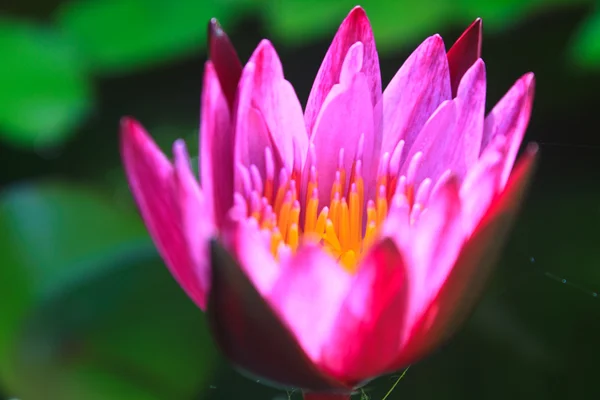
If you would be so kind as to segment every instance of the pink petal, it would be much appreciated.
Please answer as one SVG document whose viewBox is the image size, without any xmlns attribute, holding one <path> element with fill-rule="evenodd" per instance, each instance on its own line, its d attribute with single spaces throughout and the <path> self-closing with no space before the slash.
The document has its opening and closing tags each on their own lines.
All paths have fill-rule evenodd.
<svg viewBox="0 0 600 400">
<path fill-rule="evenodd" d="M 416 184 L 428 177 L 435 183 L 445 171 L 450 170 L 457 177 L 462 180 L 468 170 L 479 158 L 479 149 L 483 128 L 486 89 L 485 80 L 485 65 L 480 58 L 464 75 L 459 87 L 457 98 L 442 104 L 426 123 L 424 127 L 417 137 L 406 159 L 410 161 L 417 152 L 423 152 L 421 165 L 416 175 Z M 404 163 L 402 170 L 404 174 L 407 170 L 409 163 Z"/>
<path fill-rule="evenodd" d="M 172 165 L 144 130 L 142 126 L 131 118 L 124 118 L 121 122 L 121 151 L 129 184 L 149 232 L 157 247 L 159 252 L 173 275 L 192 300 L 201 308 L 205 308 L 206 287 L 196 274 L 195 266 L 182 230 L 181 215 L 176 192 L 175 172 Z M 201 219 L 196 222 L 210 227 L 213 221 L 209 219 Z"/>
<path fill-rule="evenodd" d="M 459 186 L 457 180 L 451 178 L 433 193 L 426 210 L 420 215 L 419 220 L 415 222 L 412 245 L 410 249 L 414 266 L 419 272 L 412 271 L 411 282 L 410 310 L 409 312 L 411 320 L 422 312 L 424 307 L 439 290 L 450 271 L 466 238 L 461 220 L 461 206 L 459 194 Z"/>
<path fill-rule="evenodd" d="M 335 178 L 335 172 L 338 166 L 339 153 L 340 149 L 344 149 L 344 165 L 346 172 L 350 171 L 356 154 L 361 135 L 364 135 L 364 155 L 363 159 L 365 183 L 373 181 L 372 176 L 375 172 L 373 152 L 374 140 L 373 110 L 369 100 L 369 89 L 366 77 L 362 72 L 356 72 L 359 67 L 362 56 L 362 43 L 355 43 L 349 50 L 340 75 L 343 78 L 340 83 L 333 86 L 324 102 L 316 122 L 311 139 L 315 147 L 319 186 L 319 207 L 329 204 L 331 188 Z"/>
<path fill-rule="evenodd" d="M 211 256 L 212 276 L 210 297 L 207 312 L 214 336 L 223 353 L 236 365 L 256 376 L 287 387 L 300 387 L 315 391 L 350 390 L 347 386 L 323 374 L 307 356 L 298 343 L 294 335 L 278 317 L 274 311 L 258 292 L 255 287 L 232 256 L 214 240 L 211 244 Z"/>
<path fill-rule="evenodd" d="M 365 97 L 371 100 L 370 107 L 372 108 L 379 103 L 381 96 L 381 81 L 378 56 L 370 23 L 365 12 L 361 7 L 357 5 L 349 14 L 342 23 L 319 69 L 309 96 L 305 112 L 305 120 L 308 133 L 312 133 L 318 116 L 332 87 L 339 82 L 343 62 L 350 47 L 357 42 L 362 42 L 364 51 L 361 72 L 365 75 L 368 92 Z"/>
<path fill-rule="evenodd" d="M 404 260 L 391 239 L 384 239 L 373 247 L 362 262 L 354 279 L 349 293 L 337 315 L 335 329 L 329 343 L 325 348 L 323 364 L 330 373 L 348 382 L 360 382 L 381 374 L 397 356 L 394 350 L 399 348 L 400 336 L 404 322 L 404 316 L 407 303 L 407 279 Z"/>
<path fill-rule="evenodd" d="M 452 97 L 456 96 L 459 84 L 463 76 L 476 60 L 481 57 L 482 39 L 482 22 L 481 18 L 477 18 L 464 32 L 454 44 L 447 53 L 452 91 Z"/>
<path fill-rule="evenodd" d="M 275 283 L 279 280 L 281 273 L 281 268 L 278 262 L 274 258 L 270 251 L 269 242 L 261 232 L 254 219 L 237 221 L 233 224 L 223 231 L 223 240 L 225 245 L 235 256 L 243 271 L 250 280 L 258 292 L 263 297 L 268 296 L 271 292 Z"/>
<path fill-rule="evenodd" d="M 229 108 L 231 110 L 233 109 L 238 83 L 241 77 L 242 67 L 240 60 L 227 35 L 223 30 L 217 20 L 212 18 L 208 26 L 208 46 L 210 59 L 214 65 L 215 70 Z"/>
<path fill-rule="evenodd" d="M 496 197 L 474 233 L 465 244 L 458 259 L 443 285 L 418 322 L 414 327 L 411 336 L 413 340 L 407 343 L 402 357 L 397 360 L 394 367 L 400 368 L 422 357 L 452 335 L 470 313 L 476 301 L 480 296 L 482 288 L 494 265 L 521 204 L 534 169 L 537 150 L 537 146 L 530 146 L 518 163 L 509 180 L 505 190 Z"/>
<path fill-rule="evenodd" d="M 266 147 L 270 148 L 275 159 L 277 171 L 282 167 L 282 162 L 281 157 L 276 148 L 274 150 L 267 125 L 261 111 L 253 105 L 254 79 L 256 66 L 252 61 L 245 65 L 240 81 L 236 113 L 235 117 L 234 152 L 234 161 L 235 165 L 241 164 L 247 168 L 251 165 L 255 165 L 263 177 L 266 176 L 265 153 Z M 234 170 L 235 182 L 235 187 L 239 192 L 241 185 L 241 180 L 237 169 Z"/>
<path fill-rule="evenodd" d="M 190 268 L 198 283 L 199 292 L 204 294 L 204 298 L 198 298 L 198 302 L 201 309 L 206 309 L 207 294 L 210 290 L 209 249 L 209 240 L 216 233 L 211 215 L 207 214 L 204 196 L 190 167 L 190 160 L 183 140 L 179 140 L 174 143 L 173 149 L 175 169 L 174 173 L 175 183 L 174 193 L 180 206 L 180 217 L 190 260 Z"/>
<path fill-rule="evenodd" d="M 233 186 L 234 182 L 233 167 L 233 136 L 230 113 L 215 70 L 214 64 L 209 60 L 205 66 L 204 80 L 202 95 L 200 153 L 200 172 L 203 191 L 206 195 L 205 204 L 210 214 L 214 215 L 217 226 L 222 224 L 226 214 L 233 204 Z"/>
<path fill-rule="evenodd" d="M 451 90 L 448 63 L 442 38 L 438 35 L 434 35 L 423 42 L 411 55 L 405 62 L 386 88 L 383 95 L 383 135 L 382 152 L 392 152 L 399 140 L 405 140 L 405 149 L 410 150 L 417 136 L 431 115 L 443 101 L 451 99 Z"/>
<path fill-rule="evenodd" d="M 290 258 L 281 266 L 282 273 L 272 291 L 268 297 L 268 301 L 289 329 L 295 336 L 309 358 L 318 365 L 322 362 L 321 358 L 324 347 L 333 336 L 337 335 L 335 322 L 343 302 L 347 295 L 353 277 L 345 270 L 317 244 L 308 243 L 302 246 L 295 255 Z"/>
<path fill-rule="evenodd" d="M 416 171 L 414 182 L 417 184 L 426 178 L 430 178 L 434 183 L 448 169 L 452 167 L 457 168 L 459 163 L 464 159 L 464 147 L 461 142 L 456 128 L 458 115 L 457 102 L 451 101 L 446 101 L 438 108 L 425 125 L 414 142 L 404 163 L 401 168 L 401 175 L 407 175 L 410 163 L 409 162 L 418 152 L 422 152 L 422 159 L 420 167 Z"/>
<path fill-rule="evenodd" d="M 278 151 L 288 171 L 292 171 L 294 159 L 294 142 L 302 158 L 301 164 L 304 160 L 308 147 L 308 136 L 306 132 L 301 105 L 291 84 L 284 78 L 282 66 L 276 51 L 268 40 L 262 40 L 248 62 L 254 64 L 253 87 L 251 104 L 263 118 L 270 136 Z"/>
<path fill-rule="evenodd" d="M 457 101 L 460 103 L 458 121 L 456 128 L 456 134 L 462 144 L 463 160 L 460 160 L 461 168 L 456 169 L 452 169 L 456 174 L 462 178 L 470 167 L 476 162 L 479 157 L 484 125 L 486 92 L 486 73 L 484 61 L 478 58 L 466 72 L 461 79 L 457 94 Z"/>
<path fill-rule="evenodd" d="M 498 193 L 500 186 L 500 179 L 502 171 L 506 144 L 503 136 L 497 136 L 492 145 L 488 146 L 477 163 L 468 172 L 461 186 L 460 192 L 461 202 L 463 206 L 463 220 L 465 232 L 470 235 L 479 223 L 481 219 Z"/>
<path fill-rule="evenodd" d="M 508 149 L 503 169 L 501 180 L 501 187 L 504 187 L 508 179 L 526 130 L 531 113 L 534 93 L 535 81 L 533 73 L 528 73 L 521 77 L 496 105 L 485 120 L 484 132 L 482 142 L 482 152 L 494 136 L 501 135 L 506 137 L 508 145 Z"/>
</svg>

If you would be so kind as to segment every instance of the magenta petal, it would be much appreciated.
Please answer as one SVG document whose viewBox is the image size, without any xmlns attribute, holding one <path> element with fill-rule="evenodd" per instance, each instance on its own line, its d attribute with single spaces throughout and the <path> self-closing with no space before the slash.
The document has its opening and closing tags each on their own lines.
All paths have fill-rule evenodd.
<svg viewBox="0 0 600 400">
<path fill-rule="evenodd" d="M 416 315 L 423 305 L 427 304 L 433 295 L 438 292 L 454 263 L 466 238 L 461 217 L 461 204 L 459 194 L 459 185 L 456 179 L 450 178 L 431 196 L 426 212 L 422 213 L 416 224 L 411 251 L 416 266 L 421 270 L 414 281 L 417 290 L 411 294 L 411 317 Z"/>
<path fill-rule="evenodd" d="M 237 366 L 256 376 L 287 387 L 300 387 L 314 391 L 330 391 L 334 390 L 349 391 L 349 387 L 323 374 L 307 356 L 298 343 L 294 336 L 258 292 L 235 260 L 214 240 L 211 244 L 211 258 L 212 274 L 211 289 L 207 311 L 209 321 L 218 345 L 226 356 Z"/>
<path fill-rule="evenodd" d="M 482 39 L 482 20 L 478 17 L 465 31 L 454 44 L 447 53 L 453 97 L 456 96 L 458 87 L 461 80 L 466 71 L 472 66 L 475 61 L 481 57 Z"/>
<path fill-rule="evenodd" d="M 468 172 L 461 186 L 460 191 L 461 202 L 463 206 L 463 223 L 467 234 L 470 235 L 476 227 L 496 196 L 500 188 L 500 179 L 502 171 L 505 151 L 505 141 L 503 137 L 499 136 L 493 141 L 493 145 L 489 145 L 484 152 L 481 157 L 472 167 Z"/>
<path fill-rule="evenodd" d="M 501 179 L 501 186 L 503 187 L 507 181 L 511 171 L 528 124 L 531 113 L 534 93 L 535 81 L 533 73 L 527 73 L 519 79 L 497 104 L 485 119 L 484 132 L 482 143 L 482 152 L 494 136 L 501 135 L 506 137 L 508 148 Z"/>
<path fill-rule="evenodd" d="M 451 168 L 458 176 L 462 178 L 470 167 L 476 162 L 479 157 L 484 125 L 486 92 L 486 74 L 484 60 L 478 59 L 466 72 L 462 78 L 458 89 L 457 98 L 460 105 L 458 117 L 454 135 L 456 140 L 460 142 L 463 154 L 459 169 Z"/>
<path fill-rule="evenodd" d="M 311 139 L 315 146 L 316 158 L 316 168 L 319 174 L 319 203 L 321 207 L 329 204 L 331 188 L 335 179 L 335 173 L 337 169 L 340 149 L 344 148 L 344 157 L 343 162 L 346 171 L 351 171 L 352 164 L 355 158 L 361 135 L 364 135 L 363 163 L 364 167 L 364 180 L 366 184 L 374 180 L 375 169 L 373 151 L 375 138 L 374 134 L 373 109 L 369 100 L 369 90 L 366 78 L 362 72 L 353 73 L 342 71 L 343 82 L 333 86 L 324 103 L 315 125 Z M 344 67 L 353 71 L 359 61 L 362 44 L 357 42 L 348 52 Z"/>
<path fill-rule="evenodd" d="M 451 336 L 471 312 L 495 263 L 522 202 L 535 166 L 537 146 L 530 146 L 518 163 L 509 180 L 505 190 L 496 197 L 475 232 L 465 244 L 451 272 L 447 277 L 442 287 L 414 327 L 411 335 L 412 339 L 406 346 L 402 356 L 395 364 L 395 369 L 405 366 L 425 355 Z"/>
<path fill-rule="evenodd" d="M 383 94 L 383 135 L 382 152 L 392 152 L 399 140 L 405 140 L 405 149 L 409 150 L 427 120 L 443 101 L 451 99 L 450 79 L 448 69 L 448 64 L 443 41 L 438 34 L 425 40 L 411 55 L 405 62 L 386 88 Z"/>
<path fill-rule="evenodd" d="M 357 42 L 362 42 L 364 52 L 361 72 L 365 75 L 367 86 L 369 90 L 365 97 L 371 101 L 370 107 L 372 108 L 379 103 L 381 96 L 381 81 L 378 56 L 370 23 L 365 12 L 361 7 L 357 5 L 349 14 L 342 23 L 337 32 L 319 69 L 309 96 L 305 112 L 305 120 L 308 133 L 312 134 L 317 118 L 329 92 L 335 84 L 339 83 L 343 62 L 350 47 Z"/>
<path fill-rule="evenodd" d="M 208 47 L 210 60 L 214 64 L 217 76 L 230 110 L 233 109 L 238 83 L 241 76 L 242 66 L 237 54 L 230 41 L 228 36 L 223 30 L 217 20 L 213 18 L 209 23 L 208 28 Z"/>
<path fill-rule="evenodd" d="M 202 93 L 200 153 L 200 170 L 202 189 L 206 196 L 205 203 L 209 213 L 213 214 L 217 225 L 221 227 L 226 214 L 233 204 L 233 186 L 234 182 L 233 165 L 233 133 L 230 118 L 230 114 L 225 97 L 221 89 L 213 63 L 209 60 L 205 66 L 203 89 Z"/>
<path fill-rule="evenodd" d="M 481 58 L 464 75 L 458 90 L 458 97 L 441 105 L 426 123 L 414 142 L 407 156 L 408 161 L 418 152 L 423 152 L 421 167 L 416 172 L 415 181 L 418 183 L 428 177 L 435 183 L 445 171 L 449 170 L 462 181 L 469 168 L 478 160 L 484 120 L 486 87 L 485 83 L 485 67 Z M 402 168 L 402 173 L 406 173 L 409 163 L 405 162 Z"/>
<path fill-rule="evenodd" d="M 321 356 L 325 346 L 330 338 L 336 335 L 335 326 L 336 317 L 349 290 L 352 276 L 318 245 L 310 243 L 300 247 L 297 253 L 286 261 L 282 266 L 282 274 L 268 297 L 268 301 L 295 336 L 310 359 L 317 364 L 321 364 Z"/>
<path fill-rule="evenodd" d="M 301 105 L 291 84 L 284 78 L 282 66 L 276 51 L 268 40 L 262 40 L 248 62 L 254 64 L 253 86 L 251 104 L 260 114 L 264 120 L 271 139 L 278 150 L 286 168 L 291 172 L 294 160 L 294 145 L 298 147 L 298 151 L 301 157 L 300 164 L 304 161 L 308 147 L 308 140 Z"/>
<path fill-rule="evenodd" d="M 173 147 L 175 170 L 175 194 L 180 206 L 180 217 L 191 263 L 190 267 L 194 276 L 187 279 L 196 279 L 200 294 L 204 292 L 204 298 L 199 298 L 198 302 L 201 309 L 206 309 L 206 296 L 210 289 L 209 250 L 208 246 L 210 238 L 216 233 L 211 215 L 206 212 L 204 197 L 190 167 L 190 160 L 183 140 L 177 140 Z"/>
<path fill-rule="evenodd" d="M 176 192 L 175 172 L 172 165 L 144 130 L 140 124 L 130 118 L 123 118 L 121 122 L 121 151 L 125 167 L 126 176 L 146 226 L 160 253 L 174 277 L 194 302 L 201 308 L 205 308 L 206 287 L 200 283 L 182 230 L 181 215 Z M 212 224 L 211 220 L 201 220 L 197 223 Z"/>
<path fill-rule="evenodd" d="M 330 337 L 329 345 L 324 348 L 323 363 L 326 369 L 333 375 L 350 382 L 360 382 L 379 375 L 386 370 L 397 356 L 395 350 L 399 348 L 407 302 L 407 275 L 403 258 L 391 239 L 384 239 L 373 247 L 362 262 L 354 279 L 349 293 L 336 319 L 335 334 Z"/>
<path fill-rule="evenodd" d="M 266 176 L 265 157 L 265 147 L 271 149 L 277 162 L 277 167 L 281 168 L 281 158 L 278 151 L 273 148 L 268 128 L 262 113 L 253 104 L 254 80 L 256 66 L 252 61 L 245 65 L 240 81 L 235 119 L 234 150 L 234 161 L 235 165 L 240 164 L 248 168 L 255 164 L 262 176 Z M 237 169 L 234 170 L 236 190 L 240 191 L 240 178 Z"/>
<path fill-rule="evenodd" d="M 439 107 L 427 122 L 412 145 L 405 162 L 401 168 L 401 175 L 407 175 L 408 169 L 410 164 L 409 162 L 418 152 L 422 152 L 422 161 L 420 166 L 415 175 L 415 183 L 419 183 L 426 178 L 430 178 L 434 183 L 448 169 L 457 169 L 464 170 L 464 144 L 461 140 L 460 133 L 456 129 L 458 115 L 457 104 L 455 101 L 446 101 Z"/>
</svg>

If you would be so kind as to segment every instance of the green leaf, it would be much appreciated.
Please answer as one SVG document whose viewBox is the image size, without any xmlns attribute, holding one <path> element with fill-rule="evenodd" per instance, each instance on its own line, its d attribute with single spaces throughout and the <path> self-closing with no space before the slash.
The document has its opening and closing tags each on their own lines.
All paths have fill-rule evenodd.
<svg viewBox="0 0 600 400">
<path fill-rule="evenodd" d="M 63 37 L 53 30 L 22 21 L 6 19 L 0 19 L 0 52 L 2 59 L 0 66 L 0 127 L 0 138 L 22 147 L 44 147 L 57 145 L 69 137 L 89 111 L 92 103 L 89 82 L 73 48 Z"/>
<path fill-rule="evenodd" d="M 571 56 L 577 65 L 586 68 L 597 68 L 600 64 L 600 8 L 597 8 L 596 12 L 591 15 L 582 25 L 574 37 L 570 50 Z"/>
<path fill-rule="evenodd" d="M 0 379 L 15 396 L 30 399 L 56 398 L 65 399 L 126 399 L 136 400 L 192 398 L 199 387 L 211 379 L 216 355 L 201 313 L 184 294 L 161 262 L 136 213 L 131 209 L 121 210 L 112 200 L 89 188 L 53 182 L 9 188 L 0 197 L 0 290 L 4 298 L 0 322 Z"/>
<path fill-rule="evenodd" d="M 64 31 L 69 33 L 79 45 L 81 52 L 88 57 L 91 68 L 100 72 L 120 72 L 147 65 L 167 61 L 203 48 L 205 44 L 207 24 L 210 18 L 216 17 L 225 21 L 235 11 L 240 12 L 238 8 L 230 6 L 232 1 L 212 0 L 186 0 L 174 1 L 152 0 L 93 0 L 89 1 L 72 1 L 64 4 L 56 16 L 57 23 Z"/>
</svg>

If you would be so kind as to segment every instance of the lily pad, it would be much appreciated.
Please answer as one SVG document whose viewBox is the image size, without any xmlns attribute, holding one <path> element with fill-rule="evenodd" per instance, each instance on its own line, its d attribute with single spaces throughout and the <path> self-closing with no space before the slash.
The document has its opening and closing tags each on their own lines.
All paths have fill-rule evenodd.
<svg viewBox="0 0 600 400">
<path fill-rule="evenodd" d="M 23 21 L 1 18 L 0 23 L 0 52 L 3 56 L 0 65 L 0 121 L 0 138 L 20 147 L 45 147 L 58 145 L 74 133 L 75 129 L 87 114 L 92 104 L 91 92 L 86 73 L 79 60 L 76 51 L 64 37 L 54 30 Z"/>
</svg>

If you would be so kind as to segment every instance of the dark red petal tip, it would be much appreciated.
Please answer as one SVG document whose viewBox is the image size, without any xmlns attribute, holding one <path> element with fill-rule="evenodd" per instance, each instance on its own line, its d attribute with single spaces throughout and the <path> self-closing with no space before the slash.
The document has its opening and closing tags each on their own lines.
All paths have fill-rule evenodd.
<svg viewBox="0 0 600 400">
<path fill-rule="evenodd" d="M 458 86 L 462 77 L 477 59 L 481 57 L 482 39 L 482 18 L 477 18 L 464 32 L 449 50 L 447 54 L 449 64 L 452 92 L 453 96 L 456 96 Z"/>
<path fill-rule="evenodd" d="M 238 84 L 242 71 L 242 65 L 236 52 L 228 36 L 215 17 L 209 20 L 207 37 L 209 57 L 214 66 L 224 95 L 231 110 L 234 102 Z"/>
</svg>

